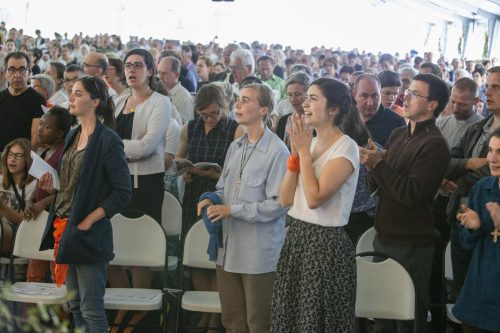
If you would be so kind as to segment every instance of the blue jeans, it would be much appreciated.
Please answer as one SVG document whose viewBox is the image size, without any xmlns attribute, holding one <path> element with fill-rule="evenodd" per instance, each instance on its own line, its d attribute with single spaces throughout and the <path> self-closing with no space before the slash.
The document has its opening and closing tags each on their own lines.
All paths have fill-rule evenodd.
<svg viewBox="0 0 500 333">
<path fill-rule="evenodd" d="M 66 281 L 66 285 L 68 292 L 74 292 L 75 294 L 69 304 L 74 321 L 76 327 L 85 327 L 87 333 L 104 333 L 108 332 L 108 324 L 106 314 L 104 308 L 104 296 L 107 277 L 106 263 L 99 263 L 97 264 L 86 264 L 70 265 L 68 271 Z"/>
</svg>

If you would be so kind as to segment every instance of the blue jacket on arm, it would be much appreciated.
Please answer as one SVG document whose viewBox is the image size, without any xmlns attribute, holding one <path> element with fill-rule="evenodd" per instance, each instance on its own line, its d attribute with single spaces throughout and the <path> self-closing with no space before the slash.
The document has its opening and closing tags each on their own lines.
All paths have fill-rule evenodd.
<svg viewBox="0 0 500 333">
<path fill-rule="evenodd" d="M 110 218 L 127 207 L 131 197 L 131 178 L 125 156 L 123 142 L 114 131 L 97 121 L 94 132 L 89 139 L 85 152 L 83 169 L 73 199 L 67 227 L 60 241 L 60 245 L 56 259 L 57 263 L 70 264 L 86 264 L 112 261 L 114 257 L 112 228 Z M 39 250 L 52 249 L 54 245 L 53 230 L 53 222 L 56 217 L 55 206 L 53 202 Z M 95 223 L 89 230 L 83 231 L 76 227 L 86 216 L 99 207 L 102 207 L 106 213 L 105 217 Z M 70 131 L 67 135 L 64 148 L 65 152 L 72 145 L 79 128 Z"/>
<path fill-rule="evenodd" d="M 217 261 L 218 248 L 223 248 L 222 229 L 222 221 L 219 221 L 219 223 L 214 223 L 208 218 L 207 214 L 207 210 L 208 206 L 205 206 L 202 210 L 202 217 L 206 228 L 210 236 L 208 245 L 207 252 L 210 261 Z M 212 192 L 205 192 L 200 196 L 199 201 L 201 201 L 205 199 L 209 199 L 214 205 L 221 205 L 222 201 L 218 195 Z"/>
</svg>

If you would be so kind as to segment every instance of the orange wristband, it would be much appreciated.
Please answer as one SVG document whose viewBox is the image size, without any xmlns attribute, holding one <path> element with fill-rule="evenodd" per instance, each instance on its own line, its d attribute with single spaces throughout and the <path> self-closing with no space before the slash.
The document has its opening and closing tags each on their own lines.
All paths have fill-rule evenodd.
<svg viewBox="0 0 500 333">
<path fill-rule="evenodd" d="M 299 172 L 300 170 L 300 159 L 298 155 L 290 155 L 287 162 L 287 169 L 292 172 Z"/>
</svg>

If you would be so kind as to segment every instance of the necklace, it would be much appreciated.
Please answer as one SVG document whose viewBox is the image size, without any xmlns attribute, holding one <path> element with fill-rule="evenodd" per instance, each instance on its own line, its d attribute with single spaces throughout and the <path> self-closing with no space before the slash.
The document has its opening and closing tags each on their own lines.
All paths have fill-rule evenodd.
<svg viewBox="0 0 500 333">
<path fill-rule="evenodd" d="M 130 100 L 128 101 L 130 105 L 128 112 L 129 113 L 135 113 L 136 111 L 136 107 L 146 100 L 153 92 L 153 91 L 154 90 L 150 89 L 147 94 L 143 101 L 134 103 L 132 103 L 132 100 L 136 100 L 137 98 L 138 97 L 131 96 Z"/>
<path fill-rule="evenodd" d="M 248 156 L 248 158 L 246 157 L 248 145 L 249 144 L 248 137 L 247 138 L 245 145 L 245 147 L 242 153 L 242 158 L 241 156 L 239 175 L 237 181 L 237 186 L 240 187 L 241 183 L 242 174 L 244 169 L 255 150 L 255 149 L 262 138 L 264 134 L 265 133 L 263 133 L 252 148 L 251 152 Z"/>
</svg>

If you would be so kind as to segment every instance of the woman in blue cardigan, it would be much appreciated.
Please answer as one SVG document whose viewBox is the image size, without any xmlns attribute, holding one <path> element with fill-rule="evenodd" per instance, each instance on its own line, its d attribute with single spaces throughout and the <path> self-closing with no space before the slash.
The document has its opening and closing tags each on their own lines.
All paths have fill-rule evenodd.
<svg viewBox="0 0 500 333">
<path fill-rule="evenodd" d="M 85 327 L 88 333 L 107 333 L 108 327 L 103 300 L 106 282 L 106 265 L 114 258 L 113 250 L 112 229 L 110 220 L 112 216 L 126 207 L 131 197 L 131 182 L 122 141 L 112 129 L 114 125 L 114 105 L 108 94 L 106 84 L 98 78 L 87 76 L 80 79 L 74 84 L 69 100 L 70 112 L 78 118 L 80 125 L 68 133 L 59 166 L 60 188 L 56 194 L 42 239 L 40 250 L 53 248 L 56 261 L 56 281 L 58 285 L 66 282 L 67 290 L 75 292 L 74 298 L 69 302 L 76 327 Z M 51 193 L 55 192 L 52 178 L 48 173 L 40 178 L 40 187 L 47 192 Z"/>
<path fill-rule="evenodd" d="M 487 157 L 491 175 L 480 180 L 472 189 L 469 196 L 469 207 L 463 206 L 463 211 L 456 216 L 461 225 L 460 243 L 464 249 L 474 250 L 465 281 L 453 310 L 453 314 L 463 323 L 463 333 L 500 332 L 500 290 L 498 286 L 500 279 L 500 242 L 498 238 L 500 234 L 500 190 L 499 186 L 500 170 L 500 128 L 496 128 L 491 135 Z"/>
</svg>

